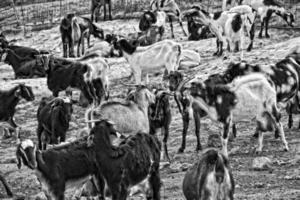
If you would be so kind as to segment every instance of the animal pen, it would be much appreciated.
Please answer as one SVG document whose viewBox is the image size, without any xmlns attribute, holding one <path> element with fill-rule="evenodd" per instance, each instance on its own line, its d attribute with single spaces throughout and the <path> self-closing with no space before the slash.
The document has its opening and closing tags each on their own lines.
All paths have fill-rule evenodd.
<svg viewBox="0 0 300 200">
<path fill-rule="evenodd" d="M 91 0 L 0 0 L 0 23 L 1 31 L 15 33 L 20 31 L 24 31 L 24 33 L 50 28 L 59 23 L 62 16 L 71 12 L 81 15 L 90 15 L 90 8 Z M 150 0 L 112 0 L 112 10 L 114 19 L 127 18 L 138 18 L 145 9 L 149 9 Z M 203 8 L 210 12 L 222 10 L 222 0 L 175 0 L 183 10 L 192 6 L 193 5 L 201 4 Z M 300 15 L 300 3 L 296 0 L 281 0 L 282 3 L 295 14 L 297 20 Z M 275 27 L 282 28 L 284 24 L 281 19 L 281 21 L 276 20 Z M 299 22 L 296 21 L 299 29 Z M 100 13 L 102 13 L 101 9 Z"/>
</svg>

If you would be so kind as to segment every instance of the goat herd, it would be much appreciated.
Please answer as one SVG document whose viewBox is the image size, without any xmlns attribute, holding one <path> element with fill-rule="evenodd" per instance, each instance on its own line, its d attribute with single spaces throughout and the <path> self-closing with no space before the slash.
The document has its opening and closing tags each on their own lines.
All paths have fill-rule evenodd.
<svg viewBox="0 0 300 200">
<path fill-rule="evenodd" d="M 256 118 L 257 124 L 254 136 L 258 138 L 257 154 L 261 152 L 263 147 L 263 132 L 274 131 L 276 138 L 281 137 L 284 150 L 289 150 L 281 121 L 279 103 L 286 105 L 289 116 L 289 127 L 292 127 L 292 112 L 299 110 L 300 58 L 300 47 L 296 47 L 282 60 L 270 66 L 253 65 L 244 61 L 229 64 L 224 73 L 211 75 L 203 82 L 194 77 L 184 78 L 184 74 L 178 71 L 182 66 L 184 53 L 189 56 L 188 66 L 193 64 L 198 65 L 200 61 L 199 53 L 183 49 L 181 44 L 172 40 L 162 40 L 167 19 L 170 23 L 172 38 L 174 38 L 172 19 L 177 18 L 185 35 L 182 19 L 187 18 L 188 24 L 189 40 L 197 40 L 215 36 L 217 41 L 217 50 L 214 55 L 219 56 L 223 54 L 223 44 L 226 40 L 228 51 L 243 51 L 244 33 L 251 39 L 247 51 L 252 49 L 255 32 L 254 21 L 258 15 L 262 24 L 259 38 L 265 25 L 267 38 L 268 22 L 273 12 L 279 15 L 292 27 L 295 16 L 274 0 L 247 0 L 228 2 L 233 5 L 238 4 L 226 11 L 211 14 L 196 5 L 182 13 L 174 0 L 155 0 L 151 2 L 151 9 L 144 12 L 140 20 L 139 27 L 142 32 L 131 34 L 127 37 L 114 34 L 106 34 L 93 20 L 96 11 L 103 5 L 110 4 L 109 0 L 92 0 L 92 20 L 69 13 L 61 20 L 60 29 L 63 46 L 63 58 L 55 56 L 44 50 L 38 50 L 28 47 L 12 45 L 2 33 L 0 39 L 0 49 L 1 61 L 11 65 L 15 73 L 15 78 L 47 77 L 47 85 L 54 97 L 42 97 L 37 112 L 37 132 L 38 146 L 28 139 L 20 141 L 20 129 L 14 121 L 15 109 L 20 100 L 33 101 L 35 97 L 31 87 L 24 84 L 19 84 L 9 90 L 0 90 L 0 118 L 5 136 L 10 137 L 12 132 L 16 132 L 18 145 L 16 153 L 18 169 L 23 164 L 34 171 L 48 199 L 64 199 L 64 193 L 68 186 L 76 182 L 80 187 L 88 181 L 92 183 L 95 195 L 102 199 L 110 195 L 113 200 L 121 200 L 133 195 L 140 189 L 147 199 L 160 199 L 160 161 L 164 159 L 170 161 L 167 146 L 171 116 L 170 98 L 174 97 L 183 120 L 182 145 L 177 152 L 184 152 L 189 121 L 192 117 L 195 122 L 195 133 L 197 137 L 197 151 L 202 149 L 200 141 L 200 118 L 207 116 L 213 120 L 222 123 L 224 129 L 221 137 L 222 153 L 213 148 L 203 151 L 199 159 L 187 172 L 183 181 L 183 192 L 186 199 L 218 200 L 234 199 L 234 181 L 229 165 L 227 146 L 230 131 L 236 137 L 236 125 L 240 120 Z M 106 57 L 122 57 L 128 60 L 135 82 L 127 87 L 135 86 L 123 101 L 110 100 L 108 75 L 110 70 Z M 81 90 L 79 105 L 88 106 L 85 116 L 87 125 L 86 136 L 72 142 L 65 143 L 75 101 L 69 88 L 75 88 Z M 149 83 L 148 72 L 165 69 L 164 80 L 169 82 L 169 89 L 157 89 L 153 92 L 141 82 Z M 162 128 L 163 138 L 163 152 L 160 141 L 156 137 L 156 132 Z M 9 196 L 13 195 L 3 176 L 0 176 Z M 101 40 L 90 47 L 90 34 Z M 66 91 L 66 97 L 58 97 L 60 91 Z M 88 48 L 84 49 L 84 39 L 87 39 Z M 70 58 L 75 57 L 74 48 L 77 44 L 77 58 Z M 49 144 L 55 145 L 47 150 Z"/>
</svg>

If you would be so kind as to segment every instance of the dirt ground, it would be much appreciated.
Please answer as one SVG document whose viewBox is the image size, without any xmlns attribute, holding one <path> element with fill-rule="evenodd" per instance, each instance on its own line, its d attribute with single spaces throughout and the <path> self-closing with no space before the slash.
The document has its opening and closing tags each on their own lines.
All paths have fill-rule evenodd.
<svg viewBox="0 0 300 200">
<path fill-rule="evenodd" d="M 238 125 L 238 136 L 234 141 L 229 143 L 230 162 L 236 185 L 235 199 L 244 200 L 265 200 L 278 199 L 293 200 L 300 199 L 300 139 L 298 126 L 299 117 L 295 115 L 295 123 L 292 129 L 287 129 L 287 116 L 283 110 L 283 122 L 287 140 L 290 148 L 290 152 L 284 152 L 281 141 L 274 138 L 274 133 L 266 133 L 264 139 L 264 146 L 262 155 L 272 159 L 271 169 L 262 171 L 254 171 L 250 165 L 256 156 L 253 151 L 257 143 L 252 137 L 255 127 L 253 122 L 245 122 Z M 182 121 L 174 102 L 172 100 L 172 120 L 168 144 L 172 162 L 170 166 L 161 170 L 163 185 L 161 192 L 163 199 L 177 200 L 184 199 L 182 191 L 182 182 L 186 169 L 197 160 L 199 154 L 195 152 L 196 146 L 196 139 L 194 133 L 194 125 L 191 121 L 187 139 L 187 147 L 184 154 L 176 154 L 181 143 Z M 29 138 L 37 142 L 35 132 L 37 125 L 36 114 L 38 103 L 43 96 L 49 96 L 50 92 L 47 88 L 45 78 L 17 80 L 13 80 L 14 75 L 11 66 L 0 64 L 0 89 L 9 88 L 18 82 L 24 82 L 33 87 L 36 99 L 32 102 L 25 102 L 23 99 L 17 107 L 16 122 L 22 127 L 21 138 Z M 33 171 L 25 167 L 18 171 L 15 159 L 15 151 L 16 147 L 15 138 L 9 139 L 0 139 L 0 169 L 12 187 L 14 193 L 24 196 L 28 199 L 33 199 L 33 196 L 41 191 Z M 271 39 L 255 39 L 254 48 L 252 52 L 245 52 L 244 59 L 251 63 L 268 64 L 275 63 L 284 57 L 293 46 L 300 43 L 300 32 L 289 30 L 278 30 L 270 29 Z M 176 40 L 181 42 L 185 49 L 196 49 L 200 54 L 203 62 L 197 67 L 183 72 L 189 75 L 196 75 L 202 79 L 213 73 L 222 72 L 231 60 L 239 60 L 240 53 L 230 54 L 226 53 L 225 57 L 213 57 L 212 55 L 215 50 L 215 39 L 211 39 L 194 42 L 188 42 L 186 37 L 184 37 L 177 23 L 175 29 Z M 33 47 L 39 49 L 47 49 L 58 55 L 62 55 L 58 26 L 49 30 L 40 31 L 25 39 L 20 35 L 8 37 L 16 38 L 18 44 Z M 111 66 L 111 71 L 109 75 L 111 80 L 111 91 L 113 97 L 121 97 L 125 95 L 127 90 L 121 83 L 130 81 L 127 77 L 130 73 L 130 69 L 124 58 L 111 58 L 107 60 Z M 106 32 L 115 31 L 125 35 L 138 29 L 137 20 L 121 21 L 116 19 L 115 21 L 98 23 Z M 79 138 L 80 129 L 84 128 L 84 115 L 85 109 L 75 105 L 73 118 L 67 136 L 69 138 Z M 213 122 L 206 118 L 201 120 L 201 144 L 205 149 L 209 134 L 220 133 L 221 125 Z M 156 77 L 150 76 L 150 82 L 161 82 L 162 75 Z M 0 199 L 4 199 L 6 194 L 2 185 L 0 185 Z M 164 36 L 170 38 L 169 26 Z"/>
</svg>

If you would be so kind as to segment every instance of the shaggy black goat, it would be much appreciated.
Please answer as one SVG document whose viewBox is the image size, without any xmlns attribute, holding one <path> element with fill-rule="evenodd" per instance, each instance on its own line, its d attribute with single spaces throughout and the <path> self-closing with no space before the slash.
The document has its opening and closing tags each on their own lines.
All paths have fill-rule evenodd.
<svg viewBox="0 0 300 200">
<path fill-rule="evenodd" d="M 162 90 L 158 90 L 154 92 L 156 97 L 155 99 L 155 103 L 150 105 L 148 112 L 149 113 L 148 117 L 149 117 L 150 132 L 149 133 L 153 135 L 157 133 L 158 129 L 162 128 L 161 129 L 161 132 L 163 136 L 163 143 L 164 153 L 162 159 L 163 159 L 164 155 L 169 162 L 170 160 L 168 153 L 167 143 L 169 135 L 169 128 L 171 121 L 172 116 L 171 115 L 171 111 L 169 99 L 169 94 L 166 92 Z"/>
<path fill-rule="evenodd" d="M 97 186 L 105 186 L 102 177 L 98 172 L 97 164 L 95 161 L 95 153 L 94 149 L 88 146 L 87 138 L 85 137 L 71 143 L 59 146 L 43 151 L 39 151 L 31 140 L 24 140 L 18 145 L 16 153 L 18 163 L 17 164 L 18 168 L 21 168 L 22 163 L 29 168 L 36 171 L 36 174 L 48 199 L 52 198 L 59 200 L 65 200 L 64 194 L 65 190 L 70 189 L 67 187 L 78 186 L 82 186 L 92 175 L 96 178 Z M 97 187 L 100 188 L 98 193 L 101 200 L 105 198 L 99 194 L 103 194 L 103 188 Z"/>
<path fill-rule="evenodd" d="M 197 199 L 206 200 L 234 200 L 234 193 L 235 185 L 232 173 L 231 172 L 228 160 L 224 155 L 213 149 L 206 149 L 201 155 L 198 161 L 189 169 L 185 175 L 183 182 L 183 193 L 187 200 L 193 200 Z"/>
<path fill-rule="evenodd" d="M 92 144 L 96 151 L 96 159 L 98 163 L 100 171 L 103 176 L 112 195 L 112 200 L 126 200 L 130 187 L 131 187 L 143 181 L 148 178 L 149 183 L 152 190 L 152 200 L 160 200 L 160 175 L 159 171 L 160 153 L 161 148 L 160 143 L 156 138 L 157 137 L 148 134 L 138 133 L 135 135 L 129 137 L 117 147 L 111 145 L 110 135 L 116 134 L 115 130 L 110 122 L 106 120 L 99 120 L 95 125 L 90 132 L 91 146 Z"/>
<path fill-rule="evenodd" d="M 14 116 L 16 107 L 20 100 L 23 98 L 27 101 L 33 101 L 34 99 L 34 95 L 30 86 L 27 86 L 23 84 L 18 84 L 18 85 L 8 90 L 0 90 L 0 121 L 4 121 L 8 123 L 9 125 L 15 129 L 15 131 L 17 130 L 18 126 L 14 121 Z"/>
<path fill-rule="evenodd" d="M 72 100 L 68 98 L 64 99 L 59 98 L 55 98 L 49 101 L 43 97 L 38 108 L 37 115 L 38 125 L 37 132 L 38 142 L 38 146 L 40 150 L 46 150 L 47 144 L 59 144 L 59 142 L 65 142 L 66 137 L 66 133 L 69 127 L 69 124 L 73 110 L 72 107 Z"/>
</svg>

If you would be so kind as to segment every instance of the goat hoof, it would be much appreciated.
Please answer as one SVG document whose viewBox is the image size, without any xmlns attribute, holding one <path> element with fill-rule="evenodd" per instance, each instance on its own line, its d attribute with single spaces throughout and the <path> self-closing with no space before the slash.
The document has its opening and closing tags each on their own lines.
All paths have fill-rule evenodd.
<svg viewBox="0 0 300 200">
<path fill-rule="evenodd" d="M 261 155 L 262 151 L 263 150 L 256 149 L 255 152 L 256 155 Z"/>
<path fill-rule="evenodd" d="M 259 34 L 258 37 L 259 38 L 261 39 L 262 38 L 262 34 Z"/>
<path fill-rule="evenodd" d="M 284 151 L 287 152 L 289 151 L 289 148 L 288 147 L 284 147 Z"/>
<path fill-rule="evenodd" d="M 254 139 L 255 138 L 258 138 L 258 133 L 257 132 L 253 134 Z"/>
<path fill-rule="evenodd" d="M 183 149 L 182 147 L 178 149 L 177 153 L 183 153 L 184 151 L 184 147 Z"/>
<path fill-rule="evenodd" d="M 266 38 L 270 38 L 270 36 L 268 35 L 266 35 Z"/>
<path fill-rule="evenodd" d="M 275 131 L 274 137 L 276 138 L 274 139 L 278 139 L 279 137 L 280 136 L 278 131 Z"/>
</svg>

